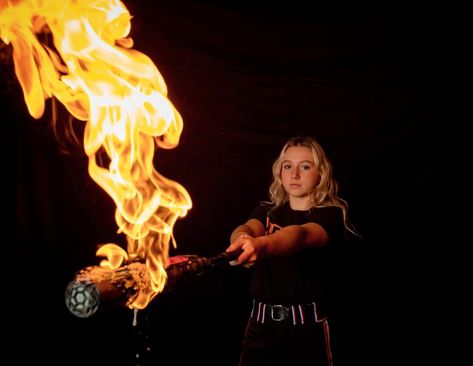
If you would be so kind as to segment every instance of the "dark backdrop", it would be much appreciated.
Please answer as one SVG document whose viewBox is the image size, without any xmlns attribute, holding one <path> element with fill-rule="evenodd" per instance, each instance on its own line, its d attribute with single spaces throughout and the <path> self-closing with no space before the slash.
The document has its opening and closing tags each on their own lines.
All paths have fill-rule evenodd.
<svg viewBox="0 0 473 366">
<path fill-rule="evenodd" d="M 463 245 L 462 228 L 467 227 L 458 210 L 471 204 L 471 189 L 467 182 L 471 116 L 471 60 L 468 56 L 472 30 L 465 17 L 369 16 L 331 16 L 294 3 L 292 7 L 221 4 L 179 0 L 150 6 L 129 0 L 136 49 L 152 57 L 165 79 L 171 100 L 184 118 L 184 129 L 179 146 L 169 151 L 157 151 L 155 164 L 159 172 L 185 186 L 193 199 L 193 209 L 173 227 L 178 246 L 173 254 L 214 255 L 225 250 L 231 230 L 244 220 L 258 200 L 265 199 L 271 176 L 270 166 L 286 139 L 295 135 L 312 135 L 322 143 L 332 161 L 342 197 L 349 200 L 351 217 L 365 238 L 353 244 L 339 270 L 338 312 L 333 329 L 339 364 L 386 365 L 402 359 L 402 364 L 423 364 L 427 358 L 452 357 L 444 343 L 455 338 L 447 320 L 457 313 L 456 301 L 461 281 L 461 262 Z M 4 149 L 5 247 L 4 301 L 9 329 L 6 336 L 15 358 L 66 364 L 186 364 L 190 362 L 235 366 L 248 311 L 247 272 L 236 268 L 219 268 L 195 279 L 192 283 L 156 298 L 138 317 L 138 326 L 132 326 L 133 311 L 118 306 L 85 319 L 76 318 L 64 305 L 64 289 L 78 269 L 99 263 L 94 253 L 99 243 L 116 242 L 124 245 L 124 238 L 116 234 L 113 202 L 88 176 L 86 158 L 80 149 L 69 147 L 67 154 L 55 137 L 50 123 L 51 103 L 39 122 L 29 116 L 8 55 L 8 47 L 2 47 L 1 101 Z"/>
</svg>

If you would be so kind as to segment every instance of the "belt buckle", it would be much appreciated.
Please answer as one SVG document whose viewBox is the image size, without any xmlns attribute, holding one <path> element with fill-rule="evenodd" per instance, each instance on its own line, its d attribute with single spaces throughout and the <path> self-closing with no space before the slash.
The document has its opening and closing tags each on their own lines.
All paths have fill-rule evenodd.
<svg viewBox="0 0 473 366">
<path fill-rule="evenodd" d="M 288 309 L 285 307 L 281 305 L 272 305 L 271 308 L 271 316 L 272 320 L 277 321 L 282 321 L 288 318 Z"/>
</svg>

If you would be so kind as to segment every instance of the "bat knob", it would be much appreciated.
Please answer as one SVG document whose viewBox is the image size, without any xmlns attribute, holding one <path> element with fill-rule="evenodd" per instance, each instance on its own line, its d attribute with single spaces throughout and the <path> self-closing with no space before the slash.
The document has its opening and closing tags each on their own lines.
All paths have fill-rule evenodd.
<svg viewBox="0 0 473 366">
<path fill-rule="evenodd" d="M 98 310 L 100 302 L 100 293 L 96 286 L 90 281 L 71 281 L 68 285 L 65 292 L 65 302 L 67 307 L 71 313 L 81 318 L 87 318 L 93 315 Z"/>
</svg>

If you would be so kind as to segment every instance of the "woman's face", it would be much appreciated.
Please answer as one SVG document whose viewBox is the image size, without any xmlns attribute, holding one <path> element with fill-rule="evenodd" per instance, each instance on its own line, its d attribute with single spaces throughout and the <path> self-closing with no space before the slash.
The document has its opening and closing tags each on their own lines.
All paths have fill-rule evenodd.
<svg viewBox="0 0 473 366">
<path fill-rule="evenodd" d="M 310 197 L 310 193 L 314 190 L 320 178 L 320 174 L 318 173 L 312 153 L 309 148 L 301 146 L 292 146 L 285 151 L 281 167 L 281 177 L 284 189 L 285 189 L 289 196 L 291 203 L 298 202 L 308 202 Z"/>
</svg>

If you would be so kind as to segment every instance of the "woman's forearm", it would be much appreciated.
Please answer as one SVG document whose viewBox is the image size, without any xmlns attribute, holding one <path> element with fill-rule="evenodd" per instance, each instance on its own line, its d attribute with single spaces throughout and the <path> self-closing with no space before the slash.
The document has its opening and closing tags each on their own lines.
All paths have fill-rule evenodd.
<svg viewBox="0 0 473 366">
<path fill-rule="evenodd" d="M 291 225 L 283 228 L 270 235 L 262 236 L 257 238 L 260 248 L 258 248 L 259 256 L 266 257 L 293 253 L 307 248 L 322 247 L 328 243 L 328 236 L 325 230 L 320 225 L 313 223 L 300 225 Z"/>
</svg>

